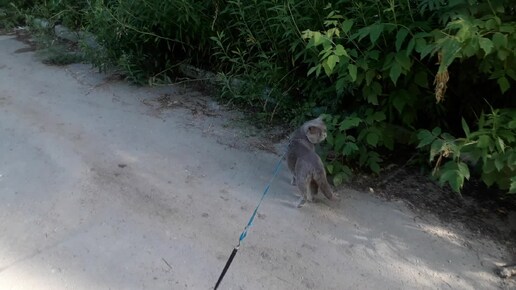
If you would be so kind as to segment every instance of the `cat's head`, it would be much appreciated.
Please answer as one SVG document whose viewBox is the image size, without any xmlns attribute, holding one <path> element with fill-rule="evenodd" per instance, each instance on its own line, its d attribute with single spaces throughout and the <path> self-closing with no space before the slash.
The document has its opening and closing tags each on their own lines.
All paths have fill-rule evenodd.
<svg viewBox="0 0 516 290">
<path fill-rule="evenodd" d="M 319 116 L 318 118 L 308 121 L 303 124 L 303 129 L 306 136 L 311 143 L 316 144 L 321 142 L 326 139 L 327 135 L 327 129 L 322 117 L 323 116 Z"/>
</svg>

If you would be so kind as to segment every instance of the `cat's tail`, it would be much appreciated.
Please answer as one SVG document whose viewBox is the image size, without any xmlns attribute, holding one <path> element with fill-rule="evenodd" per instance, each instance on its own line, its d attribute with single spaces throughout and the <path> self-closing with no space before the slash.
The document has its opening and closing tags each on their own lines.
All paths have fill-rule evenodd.
<svg viewBox="0 0 516 290">
<path fill-rule="evenodd" d="M 322 179 L 317 181 L 320 190 L 325 196 L 327 198 L 330 200 L 334 200 L 335 198 L 333 191 L 325 178 L 324 179 L 320 178 Z"/>
</svg>

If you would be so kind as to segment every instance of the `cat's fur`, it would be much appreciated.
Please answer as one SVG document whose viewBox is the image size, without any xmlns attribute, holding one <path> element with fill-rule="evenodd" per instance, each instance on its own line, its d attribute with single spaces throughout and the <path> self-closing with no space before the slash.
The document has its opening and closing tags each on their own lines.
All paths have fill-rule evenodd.
<svg viewBox="0 0 516 290">
<path fill-rule="evenodd" d="M 297 185 L 301 193 L 301 198 L 297 206 L 302 207 L 308 201 L 312 201 L 312 194 L 317 195 L 319 188 L 328 199 L 333 200 L 335 196 L 327 180 L 324 166 L 321 159 L 315 151 L 315 144 L 322 142 L 327 137 L 326 128 L 321 116 L 316 119 L 308 121 L 302 125 L 299 129 L 295 131 L 290 142 L 287 153 L 287 163 L 289 168 L 293 175 L 292 184 Z"/>
</svg>

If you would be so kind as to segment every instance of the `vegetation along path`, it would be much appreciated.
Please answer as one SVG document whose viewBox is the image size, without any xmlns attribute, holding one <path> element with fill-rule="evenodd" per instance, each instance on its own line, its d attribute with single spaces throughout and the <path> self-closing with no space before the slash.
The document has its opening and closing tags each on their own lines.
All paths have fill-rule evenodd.
<svg viewBox="0 0 516 290">
<path fill-rule="evenodd" d="M 236 126 L 233 112 L 226 111 L 208 98 L 194 91 L 179 87 L 155 88 L 136 87 L 95 72 L 89 65 L 49 66 L 41 63 L 25 44 L 8 35 L 0 36 L 0 226 L 0 289 L 208 289 L 213 286 L 228 256 L 271 174 L 278 156 L 254 149 L 242 126 Z M 221 289 L 481 289 L 509 288 L 515 285 L 496 277 L 494 267 L 507 261 L 505 250 L 495 242 L 478 237 L 459 227 L 442 223 L 430 217 L 417 216 L 401 202 L 385 202 L 369 193 L 340 189 L 341 201 L 334 203 L 322 199 L 301 209 L 294 208 L 296 188 L 289 185 L 289 173 L 283 169 L 272 187 L 247 238 L 222 284 Z"/>
</svg>

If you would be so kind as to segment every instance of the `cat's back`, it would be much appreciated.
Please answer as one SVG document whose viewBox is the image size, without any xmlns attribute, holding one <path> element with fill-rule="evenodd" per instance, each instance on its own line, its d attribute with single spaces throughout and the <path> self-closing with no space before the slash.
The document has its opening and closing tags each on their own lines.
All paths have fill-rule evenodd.
<svg viewBox="0 0 516 290">
<path fill-rule="evenodd" d="M 318 168 L 322 166 L 322 163 L 314 148 L 315 146 L 307 140 L 299 139 L 294 139 L 290 144 L 288 153 L 287 158 L 288 158 L 289 166 L 295 166 L 296 163 L 300 162 L 315 168 Z"/>
</svg>

